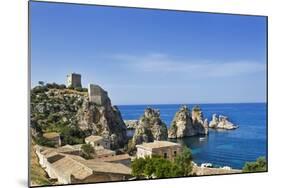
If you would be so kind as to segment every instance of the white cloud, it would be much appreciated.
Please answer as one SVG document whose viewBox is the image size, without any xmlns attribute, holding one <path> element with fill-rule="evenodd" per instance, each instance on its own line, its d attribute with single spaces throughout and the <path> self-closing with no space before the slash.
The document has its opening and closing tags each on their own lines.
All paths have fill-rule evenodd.
<svg viewBox="0 0 281 188">
<path fill-rule="evenodd" d="M 119 61 L 120 65 L 130 69 L 133 71 L 143 72 L 160 73 L 168 73 L 187 74 L 190 76 L 211 77 L 224 77 L 244 75 L 256 73 L 260 72 L 264 72 L 266 67 L 265 64 L 260 63 L 252 61 L 248 61 L 242 60 L 240 61 L 218 62 L 211 60 L 189 60 L 189 59 L 173 57 L 166 54 L 156 53 L 150 53 L 152 54 L 140 55 L 133 55 L 121 54 L 112 56 L 113 59 Z"/>
</svg>

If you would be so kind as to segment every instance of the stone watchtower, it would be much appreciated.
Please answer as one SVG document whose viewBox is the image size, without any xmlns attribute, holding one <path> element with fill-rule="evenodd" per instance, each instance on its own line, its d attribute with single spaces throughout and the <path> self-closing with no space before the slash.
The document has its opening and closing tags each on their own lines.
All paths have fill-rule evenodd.
<svg viewBox="0 0 281 188">
<path fill-rule="evenodd" d="M 104 105 L 106 102 L 108 98 L 108 96 L 107 92 L 100 87 L 100 86 L 92 84 L 89 84 L 88 87 L 89 101 L 99 105 Z"/>
<path fill-rule="evenodd" d="M 67 76 L 67 87 L 80 88 L 82 88 L 81 80 L 81 76 L 80 74 L 72 73 L 68 75 Z"/>
</svg>

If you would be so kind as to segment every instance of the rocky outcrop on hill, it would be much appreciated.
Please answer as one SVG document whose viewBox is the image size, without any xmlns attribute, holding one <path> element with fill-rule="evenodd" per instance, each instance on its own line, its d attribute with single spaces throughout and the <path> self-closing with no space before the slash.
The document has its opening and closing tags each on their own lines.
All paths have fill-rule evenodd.
<svg viewBox="0 0 281 188">
<path fill-rule="evenodd" d="M 90 134 L 103 136 L 105 139 L 110 140 L 111 148 L 116 149 L 124 146 L 127 141 L 126 132 L 126 127 L 123 121 L 119 110 L 116 106 L 112 106 L 109 98 L 106 94 L 106 96 L 102 96 L 106 99 L 103 105 L 98 105 L 87 100 L 84 100 L 82 106 L 78 111 L 76 116 L 78 120 L 78 125 L 80 129 L 92 132 Z"/>
<path fill-rule="evenodd" d="M 37 86 L 31 90 L 31 124 L 33 136 L 38 136 L 42 132 L 56 131 L 61 133 L 63 144 L 69 144 L 82 143 L 85 137 L 93 134 L 102 136 L 111 142 L 112 149 L 123 147 L 127 141 L 126 132 L 126 127 L 122 119 L 120 112 L 116 106 L 112 106 L 109 98 L 105 91 L 104 102 L 102 105 L 89 102 L 89 97 L 87 92 L 80 92 L 72 89 L 58 88 L 54 88 L 50 89 L 45 86 Z"/>
<path fill-rule="evenodd" d="M 165 123 L 160 119 L 160 114 L 159 110 L 156 110 L 151 108 L 147 108 L 145 111 L 143 116 L 139 119 L 138 124 L 135 129 L 135 132 L 133 137 L 132 140 L 133 145 L 142 144 L 140 143 L 147 142 L 152 142 L 155 140 L 167 140 L 167 127 Z"/>
<path fill-rule="evenodd" d="M 191 114 L 187 106 L 182 106 L 179 110 L 175 115 L 168 132 L 168 137 L 171 138 L 181 138 L 189 136 L 201 135 L 208 134 L 208 123 L 206 118 L 204 122 L 203 119 L 203 115 L 201 109 L 197 106 L 193 108 Z"/>
<path fill-rule="evenodd" d="M 229 121 L 227 116 L 218 115 L 220 116 L 218 118 L 216 114 L 213 114 L 212 119 L 209 124 L 209 127 L 215 129 L 221 129 L 232 130 L 237 128 L 239 127 L 235 125 Z"/>
</svg>

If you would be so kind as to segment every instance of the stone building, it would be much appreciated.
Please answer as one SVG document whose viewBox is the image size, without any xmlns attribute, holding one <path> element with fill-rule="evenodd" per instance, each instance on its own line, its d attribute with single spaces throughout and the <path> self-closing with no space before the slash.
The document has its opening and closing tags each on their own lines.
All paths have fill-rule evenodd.
<svg viewBox="0 0 281 188">
<path fill-rule="evenodd" d="M 56 132 L 47 132 L 49 133 L 45 133 L 44 132 L 43 137 L 54 144 L 54 145 L 58 147 L 59 146 L 61 146 L 61 141 L 60 134 Z"/>
<path fill-rule="evenodd" d="M 64 153 L 60 153 L 59 151 L 70 151 L 71 149 L 70 147 L 66 147 L 60 150 L 58 150 L 55 148 L 42 147 L 37 145 L 35 148 L 37 156 L 38 156 L 40 165 L 44 168 L 50 178 L 57 180 L 59 184 L 65 184 L 97 182 L 117 181 L 124 180 L 131 178 L 131 169 L 127 166 L 121 163 L 115 162 L 108 162 L 100 160 L 95 159 L 87 160 L 77 155 L 72 155 Z"/>
<path fill-rule="evenodd" d="M 90 144 L 94 147 L 99 147 L 101 146 L 107 149 L 110 149 L 110 143 L 109 141 L 104 139 L 102 136 L 92 135 L 90 136 L 89 136 L 85 138 L 85 142 L 88 144 Z"/>
<path fill-rule="evenodd" d="M 92 145 L 95 150 L 95 157 L 97 158 L 101 158 L 105 157 L 114 156 L 116 154 L 115 151 L 110 150 L 110 142 L 102 137 L 103 136 L 92 135 L 85 138 L 85 143 L 90 144 Z"/>
<path fill-rule="evenodd" d="M 137 149 L 137 158 L 142 157 L 156 155 L 161 156 L 167 159 L 171 160 L 175 158 L 176 156 L 182 152 L 182 146 L 179 144 L 167 141 L 153 141 L 155 142 L 144 143 L 140 145 L 136 145 Z"/>
<path fill-rule="evenodd" d="M 94 103 L 98 105 L 104 105 L 108 99 L 108 95 L 106 91 L 101 88 L 100 86 L 92 84 L 90 84 L 89 83 L 88 88 L 89 101 Z"/>
<path fill-rule="evenodd" d="M 80 88 L 82 88 L 81 80 L 81 76 L 80 74 L 72 73 L 68 75 L 67 76 L 67 87 Z"/>
</svg>

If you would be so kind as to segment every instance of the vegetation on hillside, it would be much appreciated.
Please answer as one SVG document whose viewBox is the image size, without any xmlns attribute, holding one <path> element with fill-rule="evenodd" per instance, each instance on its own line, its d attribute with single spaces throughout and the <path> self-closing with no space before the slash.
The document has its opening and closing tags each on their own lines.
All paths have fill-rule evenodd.
<svg viewBox="0 0 281 188">
<path fill-rule="evenodd" d="M 192 172 L 192 155 L 190 149 L 189 149 L 185 147 L 181 155 L 179 155 L 172 161 L 159 156 L 154 156 L 150 157 L 148 156 L 144 158 L 138 158 L 133 161 L 131 165 L 132 169 L 132 174 L 138 178 L 144 177 L 149 178 L 167 178 L 172 177 L 189 176 L 193 175 Z"/>
<path fill-rule="evenodd" d="M 260 157 L 254 162 L 249 162 L 245 163 L 245 164 L 242 171 L 246 173 L 249 172 L 263 172 L 267 171 L 267 162 L 265 158 L 266 157 Z"/>
<path fill-rule="evenodd" d="M 85 132 L 81 131 L 77 126 L 77 120 L 76 116 L 78 109 L 82 106 L 84 98 L 86 94 L 83 89 L 80 91 L 68 89 L 64 84 L 60 85 L 55 83 L 49 84 L 45 84 L 41 81 L 38 86 L 34 87 L 31 91 L 31 127 L 34 133 L 33 136 L 36 143 L 42 145 L 52 147 L 52 143 L 43 137 L 43 133 L 50 132 L 56 132 L 60 133 L 63 145 L 66 144 L 82 144 L 85 137 L 86 137 Z"/>
</svg>

